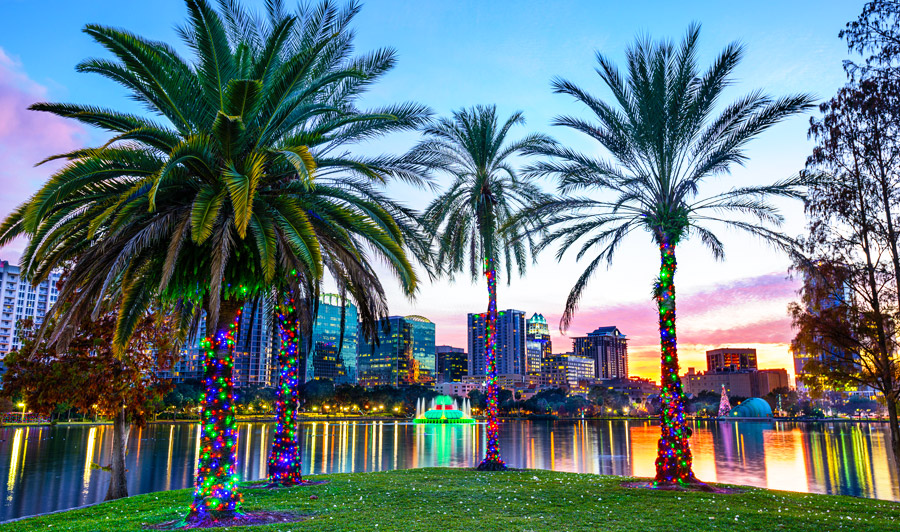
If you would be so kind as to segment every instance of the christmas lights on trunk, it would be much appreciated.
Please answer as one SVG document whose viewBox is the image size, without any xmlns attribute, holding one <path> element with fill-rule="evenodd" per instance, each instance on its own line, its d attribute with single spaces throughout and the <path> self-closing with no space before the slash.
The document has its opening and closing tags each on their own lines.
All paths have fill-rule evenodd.
<svg viewBox="0 0 900 532">
<path fill-rule="evenodd" d="M 218 331 L 214 337 L 205 337 L 200 346 L 204 353 L 204 383 L 205 389 L 201 404 L 200 421 L 201 425 L 200 450 L 196 474 L 194 499 L 188 519 L 201 521 L 207 518 L 220 519 L 233 517 L 240 509 L 243 499 L 237 488 L 238 478 L 236 471 L 237 432 L 236 427 L 232 376 L 233 372 L 233 352 L 242 310 L 237 310 L 235 317 L 226 329 Z"/>
<path fill-rule="evenodd" d="M 297 437 L 298 376 L 299 330 L 296 320 L 292 318 L 294 308 L 292 299 L 283 312 L 279 312 L 278 325 L 280 336 L 280 347 L 278 356 L 279 380 L 276 390 L 275 413 L 275 432 L 272 446 L 267 465 L 267 478 L 271 485 L 293 486 L 302 483 L 301 465 Z"/>
<path fill-rule="evenodd" d="M 692 469 L 692 455 L 688 439 L 691 433 L 684 420 L 684 406 L 685 400 L 681 381 L 678 374 L 679 369 L 677 356 L 674 276 L 676 268 L 675 251 L 675 244 L 664 237 L 660 247 L 661 263 L 659 279 L 656 289 L 656 297 L 659 313 L 659 324 L 661 343 L 661 406 L 660 415 L 661 435 L 658 445 L 655 483 L 660 484 L 682 484 L 696 482 Z"/>
<path fill-rule="evenodd" d="M 484 460 L 478 465 L 478 470 L 505 470 L 506 466 L 500 457 L 499 447 L 498 398 L 499 389 L 498 384 L 496 362 L 496 330 L 497 312 L 496 289 L 496 272 L 492 259 L 485 259 L 485 274 L 487 279 L 489 295 L 489 303 L 486 318 L 486 328 L 485 355 L 487 383 L 487 406 L 488 418 L 486 454 Z"/>
</svg>

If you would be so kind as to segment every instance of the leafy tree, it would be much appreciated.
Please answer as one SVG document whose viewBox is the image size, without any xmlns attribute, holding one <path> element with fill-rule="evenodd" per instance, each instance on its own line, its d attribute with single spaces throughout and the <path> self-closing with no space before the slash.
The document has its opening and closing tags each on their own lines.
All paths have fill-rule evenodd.
<svg viewBox="0 0 900 532">
<path fill-rule="evenodd" d="M 819 174 L 818 183 L 811 189 L 805 205 L 809 224 L 805 243 L 808 260 L 797 261 L 796 268 L 804 280 L 800 301 L 790 306 L 796 332 L 793 349 L 816 355 L 803 369 L 807 387 L 837 389 L 871 387 L 884 395 L 890 422 L 892 450 L 900 458 L 900 421 L 897 414 L 900 397 L 900 360 L 897 355 L 896 323 L 900 309 L 900 256 L 898 252 L 896 220 L 897 178 L 900 162 L 897 135 L 900 131 L 900 85 L 880 78 L 851 82 L 833 98 L 819 106 L 823 117 L 811 120 L 810 133 L 817 143 L 807 163 L 808 172 Z"/>
<path fill-rule="evenodd" d="M 361 317 L 372 321 L 387 310 L 363 292 L 378 292 L 378 277 L 369 263 L 372 256 L 382 259 L 398 277 L 403 290 L 411 294 L 419 281 L 406 252 L 405 235 L 415 231 L 388 201 L 380 202 L 371 182 L 412 175 L 388 158 L 348 159 L 330 143 L 339 131 L 363 141 L 372 130 L 356 124 L 359 116 L 381 115 L 385 129 L 418 127 L 428 113 L 418 105 L 403 105 L 365 113 L 342 105 L 341 93 L 356 93 L 367 84 L 367 69 L 382 58 L 364 57 L 335 72 L 323 67 L 322 54 L 341 54 L 348 32 L 333 34 L 329 25 L 300 24 L 276 2 L 267 3 L 268 22 L 253 25 L 240 4 L 227 2 L 219 13 L 204 0 L 186 0 L 190 19 L 178 32 L 194 57 L 185 60 L 171 46 L 116 29 L 89 24 L 84 31 L 114 56 L 114 60 L 86 59 L 78 70 L 99 74 L 120 84 L 145 107 L 152 118 L 86 105 L 41 103 L 31 107 L 108 130 L 114 137 L 102 146 L 58 155 L 69 162 L 0 226 L 0 246 L 22 234 L 31 238 L 22 260 L 23 274 L 36 284 L 64 262 L 73 266 L 59 297 L 73 302 L 64 312 L 56 306 L 50 315 L 60 324 L 48 341 L 64 348 L 76 324 L 89 315 L 96 316 L 115 301 L 119 309 L 113 348 L 121 354 L 150 305 L 166 306 L 180 317 L 180 340 L 205 317 L 204 382 L 200 463 L 197 469 L 195 500 L 187 519 L 196 521 L 231 517 L 241 506 L 234 457 L 237 443 L 232 396 L 233 332 L 244 304 L 283 288 L 299 298 L 315 299 L 318 283 L 327 268 L 345 291 L 373 304 L 360 308 Z M 329 90 L 335 100 L 310 102 L 310 94 Z M 358 178 L 335 181 L 328 177 L 349 172 Z M 310 16 L 330 13 L 330 7 L 312 9 Z"/>
<path fill-rule="evenodd" d="M 481 470 L 504 470 L 505 466 L 499 455 L 497 410 L 499 403 L 495 355 L 497 307 L 496 281 L 498 269 L 505 265 L 507 277 L 511 278 L 514 265 L 523 275 L 531 239 L 530 231 L 534 226 L 528 218 L 517 218 L 525 207 L 544 200 L 545 196 L 536 185 L 517 173 L 511 160 L 515 156 L 550 146 L 551 140 L 543 135 L 533 134 L 516 141 L 508 141 L 507 136 L 512 127 L 524 124 L 522 112 L 516 112 L 501 124 L 494 106 L 472 108 L 455 111 L 452 118 L 443 118 L 423 130 L 427 138 L 410 150 L 409 159 L 426 170 L 449 174 L 453 180 L 448 189 L 436 197 L 425 211 L 424 218 L 426 224 L 437 237 L 437 262 L 451 275 L 468 268 L 474 283 L 480 271 L 487 279 L 489 303 L 486 314 L 485 363 L 488 382 L 487 391 L 488 435 L 485 459 L 477 466 Z"/>
<path fill-rule="evenodd" d="M 125 461 L 128 439 L 132 425 L 142 426 L 154 409 L 154 402 L 165 395 L 171 385 L 157 377 L 157 371 L 168 367 L 175 354 L 172 348 L 172 325 L 162 316 L 146 316 L 135 325 L 135 331 L 124 352 L 114 352 L 113 344 L 116 322 L 116 314 L 103 314 L 96 320 L 83 320 L 65 352 L 58 353 L 45 338 L 39 338 L 30 320 L 26 320 L 21 330 L 25 331 L 22 350 L 7 354 L 4 360 L 7 367 L 0 393 L 5 397 L 21 397 L 33 411 L 50 414 L 59 406 L 73 407 L 86 414 L 99 414 L 113 419 L 111 464 L 103 468 L 112 472 L 105 501 L 128 496 Z"/>
<path fill-rule="evenodd" d="M 769 404 L 773 411 L 776 412 L 780 409 L 787 412 L 793 409 L 795 410 L 800 401 L 798 392 L 787 387 L 779 387 L 770 391 L 764 398 Z"/>
<path fill-rule="evenodd" d="M 593 113 L 593 120 L 572 116 L 558 117 L 554 123 L 587 134 L 611 155 L 612 160 L 576 152 L 561 145 L 530 152 L 550 158 L 531 165 L 527 174 L 557 177 L 560 193 L 592 192 L 596 195 L 555 199 L 535 209 L 551 231 L 541 246 L 559 242 L 558 258 L 575 247 L 579 259 L 589 254 L 592 258 L 570 292 L 561 321 L 562 330 L 570 324 L 586 286 L 601 264 L 609 264 L 629 234 L 639 229 L 648 232 L 660 251 L 660 272 L 653 288 L 658 308 L 661 343 L 661 436 L 658 449 L 656 481 L 662 483 L 695 482 L 684 416 L 684 395 L 678 372 L 674 278 L 676 245 L 691 237 L 699 238 L 718 260 L 724 257 L 723 245 L 711 228 L 716 226 L 748 232 L 780 248 L 792 248 L 792 241 L 776 230 L 783 218 L 767 199 L 772 196 L 797 197 L 803 181 L 794 178 L 769 185 L 736 187 L 717 195 L 699 195 L 705 181 L 728 174 L 730 167 L 747 161 L 745 149 L 749 141 L 779 121 L 811 107 L 811 96 L 797 95 L 774 99 L 756 90 L 716 113 L 717 104 L 743 54 L 743 46 L 730 43 L 704 73 L 697 68 L 699 25 L 691 25 L 680 45 L 640 39 L 626 51 L 627 71 L 623 74 L 606 55 L 597 54 L 599 78 L 613 95 L 612 102 L 603 101 L 565 79 L 554 80 L 556 92 L 574 97 Z"/>
<path fill-rule="evenodd" d="M 866 3 L 858 19 L 847 23 L 845 29 L 840 31 L 839 37 L 845 39 L 850 50 L 865 56 L 865 64 L 861 67 L 850 61 L 845 61 L 845 68 L 850 75 L 860 74 L 863 78 L 871 75 L 892 77 L 900 80 L 900 8 L 900 0 L 873 0 Z"/>
</svg>

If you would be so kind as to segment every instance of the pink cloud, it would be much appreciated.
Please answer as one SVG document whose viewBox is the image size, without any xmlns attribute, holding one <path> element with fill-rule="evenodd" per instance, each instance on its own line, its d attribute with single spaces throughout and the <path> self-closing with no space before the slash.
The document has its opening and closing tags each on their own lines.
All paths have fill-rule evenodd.
<svg viewBox="0 0 900 532">
<path fill-rule="evenodd" d="M 47 99 L 47 88 L 28 78 L 21 64 L 0 49 L 0 181 L 4 190 L 0 197 L 0 216 L 5 217 L 20 204 L 31 196 L 59 165 L 33 166 L 50 155 L 73 150 L 83 145 L 87 131 L 74 122 L 51 115 L 28 110 L 28 105 Z M 16 261 L 23 246 L 21 242 L 15 242 L 0 251 L 2 259 Z"/>
</svg>

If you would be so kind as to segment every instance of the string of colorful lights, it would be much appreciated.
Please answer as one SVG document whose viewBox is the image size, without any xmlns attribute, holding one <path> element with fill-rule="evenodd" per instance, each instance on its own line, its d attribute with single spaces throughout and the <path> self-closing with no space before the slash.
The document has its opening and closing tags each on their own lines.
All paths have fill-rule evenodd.
<svg viewBox="0 0 900 532">
<path fill-rule="evenodd" d="M 656 461 L 656 483 L 681 484 L 696 481 L 692 469 L 692 456 L 688 438 L 690 432 L 684 421 L 684 405 L 685 399 L 679 374 L 676 339 L 676 322 L 674 277 L 676 266 L 674 243 L 664 240 L 660 245 L 661 264 L 656 296 L 659 313 L 659 323 L 661 342 L 661 410 L 660 414 L 661 436 L 658 445 L 658 457 Z"/>
<path fill-rule="evenodd" d="M 205 391 L 201 403 L 201 422 L 200 453 L 197 468 L 194 499 L 189 518 L 203 519 L 208 516 L 216 518 L 233 516 L 240 509 L 243 499 L 237 488 L 236 460 L 237 438 L 233 390 L 233 350 L 242 312 L 238 310 L 234 319 L 227 330 L 219 331 L 215 338 L 207 337 L 202 340 L 201 347 L 204 351 L 204 379 Z"/>
<path fill-rule="evenodd" d="M 278 324 L 281 342 L 278 356 L 279 382 L 276 389 L 275 412 L 275 432 L 272 447 L 267 464 L 267 475 L 269 483 L 285 486 L 290 486 L 302 483 L 301 460 L 298 452 L 297 431 L 298 377 L 298 356 L 299 334 L 297 321 L 292 319 L 294 301 L 291 299 L 284 312 L 278 312 Z"/>
<path fill-rule="evenodd" d="M 485 346 L 485 356 L 487 380 L 487 404 L 488 418 L 486 456 L 477 469 L 482 470 L 504 470 L 506 466 L 500 457 L 498 435 L 499 437 L 498 408 L 498 394 L 499 390 L 496 363 L 496 329 L 497 313 L 496 290 L 496 273 L 492 259 L 485 259 L 485 274 L 487 278 L 489 297 L 489 303 L 486 317 Z"/>
</svg>

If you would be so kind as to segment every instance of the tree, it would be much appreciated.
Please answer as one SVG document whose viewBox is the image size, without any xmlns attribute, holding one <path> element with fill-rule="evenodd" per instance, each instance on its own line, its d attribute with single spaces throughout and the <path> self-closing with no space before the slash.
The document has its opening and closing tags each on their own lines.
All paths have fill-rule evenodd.
<svg viewBox="0 0 900 532">
<path fill-rule="evenodd" d="M 714 117 L 717 104 L 743 54 L 742 45 L 729 44 L 707 71 L 700 73 L 697 64 L 699 25 L 692 25 L 680 45 L 640 39 L 626 51 L 627 72 L 623 74 L 608 57 L 598 53 L 598 75 L 614 97 L 610 104 L 564 79 L 554 80 L 555 92 L 571 96 L 591 109 L 595 120 L 563 115 L 554 123 L 586 134 L 605 148 L 613 160 L 582 154 L 560 145 L 531 152 L 549 157 L 528 167 L 528 175 L 557 177 L 560 193 L 597 192 L 596 196 L 557 198 L 533 209 L 550 231 L 541 248 L 559 241 L 558 258 L 577 246 L 576 258 L 593 257 L 569 294 L 560 328 L 568 328 L 587 284 L 601 264 L 610 264 L 626 236 L 638 229 L 646 230 L 660 250 L 660 274 L 653 287 L 658 308 L 661 345 L 661 435 L 658 448 L 656 483 L 694 483 L 691 452 L 684 420 L 684 394 L 678 372 L 674 276 L 676 267 L 675 246 L 690 237 L 698 237 L 718 260 L 724 257 L 723 245 L 711 228 L 717 226 L 748 232 L 780 248 L 791 249 L 792 241 L 777 231 L 782 219 L 775 207 L 767 201 L 768 196 L 798 197 L 802 180 L 794 178 L 770 185 L 737 187 L 717 195 L 700 196 L 700 186 L 709 179 L 727 174 L 733 165 L 746 163 L 745 147 L 749 141 L 779 121 L 811 107 L 811 98 L 803 94 L 774 99 L 757 91 L 735 101 Z"/>
<path fill-rule="evenodd" d="M 0 246 L 22 234 L 31 238 L 22 260 L 23 274 L 36 284 L 66 261 L 73 265 L 59 298 L 74 301 L 63 313 L 57 305 L 50 314 L 60 324 L 48 341 L 64 350 L 76 324 L 89 314 L 95 317 L 116 300 L 119 309 L 113 348 L 121 354 L 146 310 L 154 303 L 169 308 L 179 317 L 180 340 L 205 317 L 201 450 L 189 520 L 199 522 L 232 517 L 242 505 L 235 465 L 237 438 L 232 387 L 233 348 L 243 304 L 274 293 L 292 292 L 295 298 L 313 294 L 328 264 L 351 292 L 378 285 L 377 276 L 368 262 L 372 256 L 385 260 L 407 293 L 414 292 L 418 279 L 404 248 L 405 226 L 397 222 L 386 207 L 371 201 L 347 202 L 345 189 L 324 180 L 332 172 L 352 172 L 366 180 L 355 188 L 366 189 L 371 179 L 382 180 L 388 175 L 408 175 L 384 158 L 347 161 L 340 152 L 329 152 L 328 132 L 343 128 L 368 133 L 355 125 L 356 116 L 343 107 L 309 102 L 307 95 L 323 89 L 354 92 L 365 86 L 365 65 L 333 72 L 317 69 L 320 51 L 339 53 L 346 34 L 308 35 L 294 17 L 282 13 L 280 2 L 269 2 L 267 32 L 260 34 L 239 5 L 228 1 L 219 13 L 204 0 L 186 0 L 190 19 L 178 32 L 194 57 L 186 61 L 171 46 L 116 29 L 90 24 L 84 30 L 116 58 L 85 60 L 78 70 L 99 74 L 122 85 L 154 118 L 86 105 L 38 103 L 33 108 L 99 127 L 115 135 L 107 144 L 49 158 L 69 161 L 31 199 L 14 211 L 0 227 Z M 424 111 L 420 106 L 406 105 L 376 113 L 401 128 L 420 126 Z M 383 308 L 365 308 L 362 312 L 387 313 Z"/>
<path fill-rule="evenodd" d="M 719 406 L 717 413 L 718 417 L 723 417 L 727 416 L 731 408 L 730 400 L 729 400 L 726 389 L 723 383 L 721 390 L 721 394 Z"/>
<path fill-rule="evenodd" d="M 481 470 L 502 470 L 506 468 L 499 454 L 497 409 L 499 404 L 496 365 L 497 271 L 505 266 L 508 279 L 512 276 L 513 267 L 517 265 L 520 275 L 524 273 L 528 248 L 532 243 L 530 231 L 535 225 L 527 218 L 517 218 L 525 207 L 544 200 L 545 196 L 536 185 L 516 172 L 510 159 L 518 155 L 548 146 L 553 142 L 543 135 L 533 134 L 516 141 L 508 141 L 507 136 L 512 127 L 524 124 L 522 112 L 516 112 L 501 124 L 494 106 L 477 107 L 455 111 L 452 118 L 443 118 L 423 130 L 426 137 L 409 152 L 410 159 L 427 170 L 449 174 L 453 180 L 448 189 L 433 200 L 424 213 L 425 223 L 437 238 L 436 264 L 441 265 L 450 276 L 468 268 L 474 283 L 480 271 L 487 279 L 489 301 L 486 314 L 485 356 L 487 379 L 488 438 L 485 458 L 477 467 Z"/>
<path fill-rule="evenodd" d="M 894 208 L 897 200 L 900 147 L 897 137 L 900 132 L 900 84 L 880 77 L 853 81 L 839 91 L 835 97 L 819 106 L 823 117 L 811 120 L 810 134 L 817 142 L 807 164 L 808 171 L 818 173 L 818 184 L 811 189 L 805 205 L 809 224 L 805 243 L 808 260 L 797 261 L 796 269 L 804 278 L 800 302 L 790 305 L 796 333 L 794 348 L 818 355 L 804 369 L 808 386 L 837 389 L 870 386 L 884 395 L 891 429 L 892 450 L 900 458 L 900 428 L 897 403 L 900 398 L 900 361 L 897 356 L 896 324 L 900 307 L 900 257 Z"/>
<path fill-rule="evenodd" d="M 107 469 L 111 474 L 105 501 L 128 496 L 125 461 L 129 433 L 132 425 L 143 426 L 156 401 L 162 398 L 170 388 L 169 383 L 157 377 L 157 370 L 167 368 L 174 355 L 171 342 L 172 328 L 163 315 L 148 315 L 136 324 L 135 332 L 124 353 L 114 353 L 113 347 L 116 319 L 115 314 L 104 314 L 97 320 L 84 320 L 65 352 L 59 353 L 44 339 L 36 338 L 34 324 L 24 319 L 21 329 L 24 333 L 22 350 L 8 354 L 4 360 L 7 370 L 3 377 L 2 395 L 6 397 L 19 396 L 35 412 L 51 414 L 58 405 L 66 404 L 85 413 L 96 413 L 113 418 L 113 428 L 111 462 Z"/>
<path fill-rule="evenodd" d="M 840 31 L 839 37 L 846 40 L 850 51 L 865 55 L 865 65 L 861 67 L 850 61 L 845 61 L 845 70 L 852 75 L 859 74 L 863 77 L 875 76 L 900 79 L 900 28 L 900 0 L 873 0 L 866 3 L 858 19 L 847 23 L 845 29 Z"/>
<path fill-rule="evenodd" d="M 395 131 L 414 128 L 426 121 L 431 112 L 416 104 L 400 104 L 370 111 L 360 111 L 357 106 L 359 96 L 396 64 L 395 52 L 390 49 L 380 49 L 365 55 L 353 56 L 353 34 L 350 24 L 361 8 L 353 1 L 340 10 L 333 2 L 326 0 L 310 7 L 301 6 L 295 17 L 280 13 L 267 27 L 257 24 L 256 33 L 265 35 L 293 17 L 290 27 L 304 45 L 318 79 L 332 79 L 318 87 L 312 80 L 305 81 L 294 105 L 302 109 L 327 109 L 326 113 L 310 112 L 295 123 L 291 134 L 296 138 L 303 138 L 316 171 L 316 186 L 309 191 L 315 200 L 340 206 L 342 210 L 314 228 L 319 242 L 330 242 L 331 250 L 325 257 L 324 267 L 336 284 L 341 297 L 341 331 L 347 299 L 353 300 L 358 308 L 364 336 L 374 337 L 377 319 L 387 314 L 387 303 L 381 281 L 368 266 L 361 243 L 366 242 L 385 253 L 396 254 L 399 247 L 407 247 L 422 263 L 429 260 L 428 244 L 415 213 L 385 196 L 380 187 L 391 176 L 398 176 L 413 184 L 421 184 L 420 177 L 396 158 L 355 156 L 345 146 Z M 268 460 L 267 477 L 271 486 L 291 486 L 302 482 L 301 459 L 297 437 L 298 388 L 301 380 L 298 371 L 302 342 L 306 342 L 306 351 L 311 352 L 310 338 L 318 310 L 321 273 L 299 271 L 294 272 L 307 288 L 304 293 L 288 290 L 278 295 L 277 335 L 280 340 L 275 408 L 276 419 L 273 441 Z M 408 296 L 414 290 L 409 263 L 393 270 Z M 239 21 L 238 28 L 253 27 L 253 22 L 239 10 L 226 7 L 228 19 Z M 395 239 L 393 248 L 383 249 L 384 243 L 368 234 L 374 229 L 385 231 Z M 236 42 L 252 41 L 253 33 L 243 29 Z M 343 344 L 343 331 L 337 348 Z"/>
</svg>

